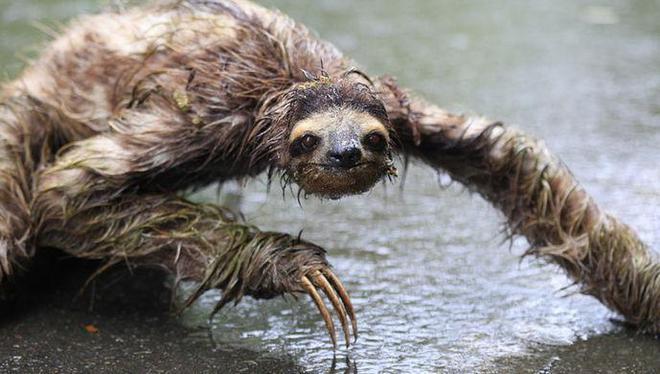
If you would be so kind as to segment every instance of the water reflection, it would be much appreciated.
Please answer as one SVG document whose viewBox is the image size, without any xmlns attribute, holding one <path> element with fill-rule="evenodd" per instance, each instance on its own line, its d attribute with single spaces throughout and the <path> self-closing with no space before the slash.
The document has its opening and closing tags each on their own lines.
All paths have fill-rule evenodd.
<svg viewBox="0 0 660 374">
<path fill-rule="evenodd" d="M 337 374 L 341 373 L 346 374 L 358 374 L 357 364 L 351 358 L 349 354 L 345 354 L 343 358 L 344 358 L 344 368 L 339 367 L 338 369 L 337 364 L 338 360 L 337 355 L 334 355 L 332 361 L 329 372 L 331 374 Z"/>
</svg>

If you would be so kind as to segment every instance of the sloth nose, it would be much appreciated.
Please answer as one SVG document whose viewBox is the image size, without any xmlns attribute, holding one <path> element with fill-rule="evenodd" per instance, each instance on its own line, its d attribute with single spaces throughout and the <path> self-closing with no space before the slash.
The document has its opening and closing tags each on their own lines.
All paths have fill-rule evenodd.
<svg viewBox="0 0 660 374">
<path fill-rule="evenodd" d="M 328 158 L 332 166 L 339 167 L 347 169 L 354 166 L 361 160 L 362 154 L 361 150 L 356 147 L 352 146 L 339 150 L 328 151 Z"/>
</svg>

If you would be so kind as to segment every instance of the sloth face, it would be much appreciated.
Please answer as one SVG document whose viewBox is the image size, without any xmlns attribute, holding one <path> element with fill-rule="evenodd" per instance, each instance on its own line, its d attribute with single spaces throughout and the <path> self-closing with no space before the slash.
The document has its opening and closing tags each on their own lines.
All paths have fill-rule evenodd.
<svg viewBox="0 0 660 374">
<path fill-rule="evenodd" d="M 385 124 L 369 113 L 345 106 L 327 108 L 321 112 L 315 113 L 295 123 L 291 131 L 288 142 L 288 173 L 293 179 L 306 193 L 335 199 L 345 195 L 363 193 L 372 188 L 374 184 L 393 170 L 391 161 L 390 136 Z"/>
</svg>

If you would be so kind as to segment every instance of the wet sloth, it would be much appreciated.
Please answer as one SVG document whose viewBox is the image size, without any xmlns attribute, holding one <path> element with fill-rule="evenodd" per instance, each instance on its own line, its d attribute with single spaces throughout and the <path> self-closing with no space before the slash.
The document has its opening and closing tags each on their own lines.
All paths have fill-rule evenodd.
<svg viewBox="0 0 660 374">
<path fill-rule="evenodd" d="M 325 293 L 340 319 L 348 345 L 351 321 L 354 334 L 358 334 L 352 304 L 338 277 L 331 271 L 322 248 L 291 235 L 261 231 L 240 221 L 230 210 L 208 204 L 194 204 L 178 196 L 177 192 L 231 179 L 250 177 L 268 171 L 270 179 L 279 176 L 285 184 L 298 184 L 301 194 L 333 199 L 366 191 L 383 178 L 393 176 L 394 129 L 375 83 L 358 71 L 330 45 L 311 37 L 306 29 L 282 15 L 245 2 L 209 2 L 187 1 L 136 9 L 122 13 L 81 18 L 15 81 L 3 87 L 0 123 L 2 130 L 0 194 L 0 282 L 6 286 L 18 270 L 27 267 L 37 248 L 56 247 L 76 257 L 107 260 L 104 269 L 120 262 L 130 266 L 155 265 L 171 270 L 179 280 L 198 280 L 199 286 L 187 303 L 193 302 L 205 289 L 222 288 L 223 297 L 216 309 L 231 301 L 237 302 L 245 295 L 264 299 L 287 293 L 308 292 L 319 308 L 335 343 L 334 323 L 317 289 Z"/>
<path fill-rule="evenodd" d="M 230 210 L 209 204 L 193 204 L 176 193 L 231 179 L 252 177 L 264 172 L 299 186 L 302 194 L 333 199 L 370 190 L 381 179 L 395 175 L 392 159 L 394 152 L 421 160 L 483 195 L 505 213 L 514 233 L 527 236 L 531 252 L 553 260 L 594 296 L 645 330 L 658 331 L 659 287 L 648 286 L 660 271 L 632 230 L 599 210 L 566 169 L 540 143 L 499 123 L 451 114 L 406 93 L 390 77 L 373 78 L 353 69 L 353 62 L 285 16 L 244 1 L 190 0 L 82 18 L 72 24 L 18 79 L 3 86 L 0 111 L 0 290 L 10 286 L 19 270 L 27 268 L 37 248 L 56 247 L 75 257 L 106 260 L 99 272 L 117 264 L 161 267 L 175 274 L 177 280 L 195 280 L 198 285 L 188 304 L 211 287 L 223 290 L 223 296 L 215 310 L 244 297 L 269 298 L 287 293 L 308 293 L 317 306 L 336 345 L 334 322 L 320 294 L 325 294 L 343 328 L 346 345 L 350 340 L 349 322 L 358 336 L 353 306 L 338 277 L 332 272 L 321 247 L 287 234 L 261 231 L 240 221 Z"/>
</svg>

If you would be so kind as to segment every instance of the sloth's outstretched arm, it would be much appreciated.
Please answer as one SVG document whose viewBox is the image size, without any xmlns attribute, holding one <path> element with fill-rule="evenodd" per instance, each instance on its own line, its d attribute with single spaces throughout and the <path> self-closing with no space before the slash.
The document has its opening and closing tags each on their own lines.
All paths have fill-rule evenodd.
<svg viewBox="0 0 660 374">
<path fill-rule="evenodd" d="M 99 169 L 98 148 L 85 146 L 96 142 L 92 139 L 76 144 L 76 149 L 64 154 L 56 164 L 40 173 L 38 193 L 32 211 L 37 221 L 37 245 L 56 247 L 76 257 L 107 260 L 107 267 L 121 262 L 131 266 L 159 266 L 171 272 L 178 278 L 196 281 L 200 284 L 188 301 L 188 305 L 208 289 L 217 288 L 223 290 L 223 297 L 214 312 L 229 302 L 237 302 L 246 295 L 258 298 L 270 298 L 287 293 L 309 293 L 322 315 L 334 345 L 336 345 L 335 329 L 330 315 L 317 290 L 322 290 L 337 312 L 348 346 L 350 329 L 346 325 L 349 317 L 357 334 L 353 308 L 344 288 L 330 268 L 322 248 L 286 234 L 259 231 L 256 227 L 240 223 L 229 210 L 206 204 L 194 204 L 172 194 L 136 193 L 109 188 L 102 174 L 109 171 Z M 113 158 L 113 153 L 105 153 L 103 159 L 106 163 Z"/>
<path fill-rule="evenodd" d="M 524 235 L 530 244 L 528 253 L 544 258 L 561 266 L 586 294 L 592 295 L 611 309 L 621 314 L 631 324 L 646 332 L 660 333 L 660 262 L 630 227 L 600 209 L 563 163 L 548 150 L 542 142 L 514 129 L 486 119 L 452 114 L 412 96 L 400 89 L 392 79 L 384 78 L 376 82 L 385 100 L 389 115 L 397 131 L 401 144 L 401 152 L 420 159 L 434 168 L 446 172 L 455 180 L 480 194 L 506 215 L 512 235 Z"/>
</svg>

